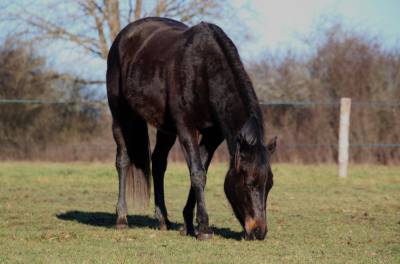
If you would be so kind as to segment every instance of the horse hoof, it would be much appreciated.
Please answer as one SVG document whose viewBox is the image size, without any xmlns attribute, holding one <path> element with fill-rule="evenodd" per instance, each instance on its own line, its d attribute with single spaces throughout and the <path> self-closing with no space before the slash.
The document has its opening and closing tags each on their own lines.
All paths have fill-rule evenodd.
<svg viewBox="0 0 400 264">
<path fill-rule="evenodd" d="M 213 238 L 213 234 L 212 232 L 210 233 L 198 233 L 197 235 L 197 239 L 200 240 L 208 240 Z"/>
<path fill-rule="evenodd" d="M 127 217 L 118 217 L 116 223 L 116 229 L 124 229 L 128 228 L 128 226 Z"/>
<path fill-rule="evenodd" d="M 186 236 L 187 234 L 186 228 L 182 227 L 179 229 L 179 234 L 182 236 Z"/>
<path fill-rule="evenodd" d="M 163 223 L 162 225 L 160 222 L 159 230 L 162 231 L 166 231 L 170 229 L 170 225 Z"/>
<path fill-rule="evenodd" d="M 195 232 L 194 229 L 189 229 L 189 230 L 185 227 L 187 226 L 184 226 L 180 228 L 179 231 L 180 235 L 183 236 L 195 236 Z"/>
<path fill-rule="evenodd" d="M 126 224 L 116 224 L 115 228 L 116 226 L 116 229 L 120 230 L 123 229 L 127 229 L 128 227 L 128 225 Z"/>
<path fill-rule="evenodd" d="M 158 229 L 162 231 L 165 231 L 170 229 L 171 227 L 171 223 L 168 219 L 168 218 L 163 216 L 158 208 L 156 208 L 155 217 L 157 220 L 158 218 L 159 225 Z"/>
<path fill-rule="evenodd" d="M 171 225 L 172 225 L 170 221 L 167 219 L 165 220 L 161 219 L 163 220 L 159 220 L 159 230 L 163 231 L 167 231 L 167 230 L 171 229 Z"/>
</svg>

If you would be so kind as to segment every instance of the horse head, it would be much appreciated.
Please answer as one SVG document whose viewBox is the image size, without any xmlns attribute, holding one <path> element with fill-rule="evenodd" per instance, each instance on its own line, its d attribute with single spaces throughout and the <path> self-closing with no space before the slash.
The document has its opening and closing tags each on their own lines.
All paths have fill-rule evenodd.
<svg viewBox="0 0 400 264">
<path fill-rule="evenodd" d="M 246 239 L 251 240 L 256 239 L 263 240 L 267 234 L 266 211 L 267 196 L 273 184 L 273 176 L 270 165 L 270 158 L 276 147 L 276 137 L 271 140 L 267 146 L 263 142 L 263 130 L 258 119 L 252 116 L 245 124 L 237 135 L 235 155 L 231 159 L 230 168 L 225 179 L 224 187 L 225 193 L 230 203 L 235 215 L 244 229 Z"/>
</svg>

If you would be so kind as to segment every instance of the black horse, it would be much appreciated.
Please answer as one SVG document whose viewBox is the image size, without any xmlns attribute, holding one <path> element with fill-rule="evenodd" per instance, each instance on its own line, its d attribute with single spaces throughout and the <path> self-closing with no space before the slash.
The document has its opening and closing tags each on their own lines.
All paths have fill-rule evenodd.
<svg viewBox="0 0 400 264">
<path fill-rule="evenodd" d="M 170 225 L 164 200 L 164 176 L 169 151 L 178 137 L 189 168 L 191 186 L 187 202 L 183 211 L 184 223 L 184 234 L 194 235 L 193 217 L 194 209 L 197 201 L 198 239 L 204 239 L 212 237 L 205 201 L 204 191 L 207 171 L 214 152 L 221 142 L 225 139 L 230 153 L 230 168 L 225 179 L 224 190 L 236 216 L 243 227 L 247 239 L 264 239 L 267 232 L 266 219 L 266 200 L 273 183 L 269 161 L 276 145 L 276 138 L 265 146 L 262 114 L 251 82 L 243 66 L 236 48 L 232 42 L 218 26 L 207 23 L 201 23 L 190 28 L 180 22 L 163 18 L 144 18 L 128 25 L 118 34 L 109 52 L 107 72 L 107 90 L 109 104 L 113 120 L 113 135 L 117 145 L 116 166 L 119 177 L 119 194 L 117 206 L 117 228 L 127 227 L 127 211 L 125 195 L 125 188 L 132 191 L 135 202 L 143 205 L 148 204 L 150 189 L 150 152 L 147 123 L 157 127 L 156 143 L 151 159 L 155 198 L 155 212 L 160 224 L 160 229 L 168 229 Z"/>
</svg>

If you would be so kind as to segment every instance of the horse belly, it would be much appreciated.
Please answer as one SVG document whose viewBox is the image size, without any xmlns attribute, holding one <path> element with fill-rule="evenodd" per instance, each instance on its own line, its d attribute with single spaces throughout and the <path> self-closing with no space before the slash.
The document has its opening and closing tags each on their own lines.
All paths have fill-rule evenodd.
<svg viewBox="0 0 400 264">
<path fill-rule="evenodd" d="M 149 123 L 157 128 L 159 128 L 164 125 L 166 113 L 166 102 L 167 98 L 166 93 L 166 82 L 164 78 L 163 69 L 156 66 L 150 67 L 142 65 L 143 67 L 139 65 L 135 65 L 132 69 L 127 80 L 126 87 L 124 90 L 124 94 L 135 113 L 139 114 L 144 119 Z"/>
</svg>

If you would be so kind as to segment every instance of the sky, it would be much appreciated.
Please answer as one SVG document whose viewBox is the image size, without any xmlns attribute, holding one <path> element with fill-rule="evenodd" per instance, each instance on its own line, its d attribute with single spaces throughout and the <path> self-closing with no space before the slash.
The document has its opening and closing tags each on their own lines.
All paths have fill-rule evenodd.
<svg viewBox="0 0 400 264">
<path fill-rule="evenodd" d="M 243 43 L 240 49 L 246 59 L 254 59 L 267 49 L 272 53 L 286 50 L 289 48 L 297 52 L 303 52 L 307 51 L 307 46 L 304 41 L 304 38 L 312 37 L 322 28 L 330 23 L 338 22 L 342 23 L 345 29 L 349 29 L 365 33 L 371 36 L 377 36 L 386 48 L 400 47 L 400 0 L 250 0 L 246 1 L 234 0 L 233 4 L 241 20 L 249 30 L 252 36 L 251 41 Z"/>
<path fill-rule="evenodd" d="M 310 52 L 310 46 L 303 40 L 318 37 L 318 33 L 331 22 L 340 22 L 344 28 L 366 33 L 371 36 L 377 36 L 385 48 L 400 48 L 400 0 L 230 0 L 226 2 L 233 6 L 233 12 L 249 36 L 250 40 L 243 40 L 236 24 L 225 21 L 211 21 L 221 26 L 238 46 L 240 53 L 244 61 L 259 60 L 264 53 L 275 54 L 290 49 L 298 54 Z M 81 56 L 80 51 L 60 46 L 46 49 L 50 64 L 63 71 L 67 70 L 85 77 L 95 79 L 104 78 L 105 64 L 104 60 Z M 81 60 L 80 65 L 85 67 L 76 67 L 76 60 Z M 44 3 L 49 0 L 40 0 Z"/>
</svg>

